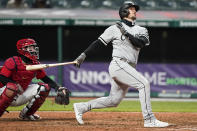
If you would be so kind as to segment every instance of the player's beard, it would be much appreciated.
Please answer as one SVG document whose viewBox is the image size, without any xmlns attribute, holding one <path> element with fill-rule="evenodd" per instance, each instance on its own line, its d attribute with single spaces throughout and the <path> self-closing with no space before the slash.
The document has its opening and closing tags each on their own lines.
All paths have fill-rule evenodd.
<svg viewBox="0 0 197 131">
<path fill-rule="evenodd" d="M 128 16 L 128 20 L 129 19 L 133 21 L 137 20 L 136 19 L 136 15 L 131 15 L 133 16 Z"/>
<path fill-rule="evenodd" d="M 131 20 L 135 21 L 133 20 L 136 20 L 136 16 L 132 16 L 131 19 Z"/>
</svg>

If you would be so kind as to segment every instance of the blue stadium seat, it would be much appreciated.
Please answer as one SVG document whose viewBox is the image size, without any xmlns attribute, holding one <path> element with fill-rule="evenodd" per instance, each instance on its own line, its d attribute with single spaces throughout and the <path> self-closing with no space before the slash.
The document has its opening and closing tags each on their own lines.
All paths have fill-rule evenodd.
<svg viewBox="0 0 197 131">
<path fill-rule="evenodd" d="M 185 10 L 197 10 L 197 0 L 179 0 L 179 3 L 180 9 Z"/>
<path fill-rule="evenodd" d="M 165 10 L 174 10 L 178 9 L 177 4 L 178 3 L 174 0 L 159 0 L 158 4 L 158 8 Z"/>
<path fill-rule="evenodd" d="M 75 9 L 80 9 L 78 8 L 85 9 L 113 9 L 118 10 L 122 3 L 128 0 L 47 0 L 48 4 L 49 4 L 53 7 L 51 8 L 56 8 Z M 140 6 L 142 10 L 192 10 L 197 11 L 197 0 L 132 0 Z M 7 4 L 8 0 L 0 0 L 0 8 L 5 8 Z M 23 0 L 30 6 L 28 7 L 32 7 L 32 4 L 36 1 L 34 0 Z"/>
</svg>

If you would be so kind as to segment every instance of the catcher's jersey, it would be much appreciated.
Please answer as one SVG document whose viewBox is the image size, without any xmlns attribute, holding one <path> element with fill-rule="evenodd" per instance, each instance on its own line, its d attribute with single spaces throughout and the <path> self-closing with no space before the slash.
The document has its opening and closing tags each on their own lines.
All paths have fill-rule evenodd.
<svg viewBox="0 0 197 131">
<path fill-rule="evenodd" d="M 25 90 L 26 90 L 28 86 L 31 82 L 34 77 L 38 78 L 36 79 L 41 79 L 46 76 L 46 72 L 44 70 L 28 71 L 27 71 L 25 66 L 21 58 L 17 56 L 13 56 L 15 57 L 11 57 L 6 60 L 0 72 L 0 74 L 5 76 L 11 79 L 19 84 L 20 84 L 24 91 Z"/>
<path fill-rule="evenodd" d="M 112 25 L 106 29 L 103 34 L 100 35 L 98 39 L 100 40 L 106 45 L 110 43 L 112 43 L 113 49 L 112 57 L 117 57 L 124 58 L 128 60 L 133 63 L 137 64 L 140 48 L 137 48 L 131 44 L 130 40 L 129 40 L 121 33 L 119 28 L 115 25 Z M 122 22 L 122 23 L 124 27 L 127 31 L 128 32 L 134 36 L 144 36 L 148 39 L 148 43 L 146 43 L 146 46 L 149 45 L 149 37 L 147 29 L 143 27 L 136 25 L 135 25 L 131 27 L 126 25 L 126 24 Z"/>
</svg>

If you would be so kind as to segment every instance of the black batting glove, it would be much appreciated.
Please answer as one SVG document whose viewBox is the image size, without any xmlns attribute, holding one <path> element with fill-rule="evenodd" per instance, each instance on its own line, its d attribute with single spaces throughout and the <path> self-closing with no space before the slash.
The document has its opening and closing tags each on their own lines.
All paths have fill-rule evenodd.
<svg viewBox="0 0 197 131">
<path fill-rule="evenodd" d="M 128 33 L 129 34 L 123 26 L 121 22 L 119 21 L 117 22 L 116 23 L 117 27 L 121 30 L 122 34 L 128 37 Z"/>
<path fill-rule="evenodd" d="M 80 68 L 81 63 L 82 64 L 86 57 L 86 54 L 85 53 L 81 53 L 81 55 L 77 57 L 75 61 L 77 61 L 76 65 L 75 63 L 74 65 L 79 68 Z"/>
</svg>

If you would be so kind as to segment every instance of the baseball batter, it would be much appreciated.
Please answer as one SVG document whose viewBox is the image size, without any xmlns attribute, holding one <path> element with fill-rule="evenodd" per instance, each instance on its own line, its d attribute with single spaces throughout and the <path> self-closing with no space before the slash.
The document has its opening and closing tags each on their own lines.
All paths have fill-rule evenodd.
<svg viewBox="0 0 197 131">
<path fill-rule="evenodd" d="M 148 32 L 146 28 L 139 26 L 135 24 L 136 17 L 136 13 L 139 9 L 139 6 L 130 1 L 125 3 L 119 8 L 119 13 L 121 20 L 116 23 L 117 24 L 112 25 L 105 30 L 103 34 L 101 34 L 99 38 L 90 45 L 81 55 L 77 57 L 76 61 L 79 62 L 75 65 L 78 67 L 82 64 L 86 57 L 91 54 L 91 52 L 105 45 L 106 46 L 112 43 L 113 49 L 112 58 L 113 58 L 109 66 L 109 73 L 111 77 L 111 89 L 110 93 L 108 97 L 103 97 L 85 102 L 78 103 L 74 103 L 74 109 L 76 118 L 79 124 L 84 124 L 82 117 L 83 113 L 84 113 L 93 109 L 103 108 L 110 107 L 114 107 L 118 106 L 121 101 L 124 97 L 130 87 L 135 88 L 139 91 L 139 99 L 141 104 L 141 108 L 144 120 L 144 127 L 166 127 L 170 124 L 157 120 L 153 113 L 151 108 L 150 95 L 150 85 L 148 80 L 141 74 L 136 70 L 136 67 L 140 50 L 141 48 L 150 45 Z"/>
<path fill-rule="evenodd" d="M 0 118 L 6 110 L 8 106 L 19 106 L 25 104 L 27 104 L 26 105 L 20 113 L 18 118 L 25 120 L 32 120 L 32 121 L 40 119 L 40 116 L 34 113 L 40 108 L 40 107 L 44 102 L 49 93 L 50 89 L 53 88 L 56 90 L 62 89 L 64 87 L 61 87 L 54 81 L 47 76 L 45 71 L 42 69 L 43 70 L 28 71 L 26 70 L 25 65 L 33 65 L 41 63 L 38 61 L 39 57 L 39 52 L 37 44 L 34 39 L 26 38 L 28 39 L 24 39 L 18 40 L 17 45 L 17 50 L 18 54 L 15 56 L 9 58 L 5 61 L 3 66 L 0 72 Z M 37 84 L 30 84 L 32 80 L 35 77 L 43 81 L 41 84 L 41 82 Z"/>
</svg>

